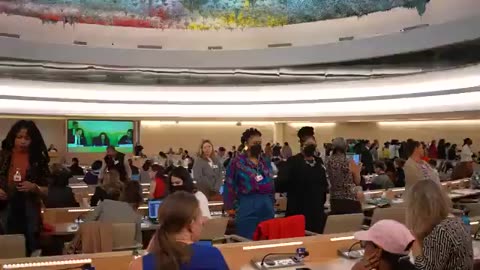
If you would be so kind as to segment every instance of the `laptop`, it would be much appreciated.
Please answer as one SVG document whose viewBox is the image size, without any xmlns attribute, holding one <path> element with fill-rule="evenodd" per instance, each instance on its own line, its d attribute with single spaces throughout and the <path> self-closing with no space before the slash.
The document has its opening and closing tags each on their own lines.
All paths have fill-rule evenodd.
<svg viewBox="0 0 480 270">
<path fill-rule="evenodd" d="M 149 220 L 153 223 L 158 223 L 158 210 L 162 202 L 162 200 L 149 200 L 148 203 L 148 214 Z"/>
</svg>

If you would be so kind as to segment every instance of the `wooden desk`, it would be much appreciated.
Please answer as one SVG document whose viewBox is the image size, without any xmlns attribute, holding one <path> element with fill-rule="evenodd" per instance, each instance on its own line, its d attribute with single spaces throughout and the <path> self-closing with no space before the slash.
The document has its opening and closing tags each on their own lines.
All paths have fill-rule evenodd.
<svg viewBox="0 0 480 270">
<path fill-rule="evenodd" d="M 5 264 L 23 264 L 43 262 L 51 262 L 71 260 L 75 260 L 92 259 L 92 264 L 96 270 L 109 270 L 113 269 L 118 270 L 128 270 L 129 264 L 134 258 L 131 251 L 126 251 L 124 252 L 113 252 L 89 254 L 69 255 L 45 257 L 39 257 L 21 258 L 1 260 L 0 261 L 1 268 L 2 270 Z M 50 270 L 59 269 L 63 269 L 80 265 L 78 264 L 74 265 L 43 266 L 28 267 L 18 268 L 16 269 L 29 270 L 35 270 L 46 269 Z"/>
<path fill-rule="evenodd" d="M 94 210 L 94 208 L 88 207 L 77 207 L 73 208 L 47 208 L 42 210 L 43 219 L 45 223 L 49 224 L 66 223 L 73 223 L 76 219 L 85 217 L 90 212 Z M 209 206 L 212 216 L 218 216 L 222 214 L 223 202 L 219 201 L 210 201 Z M 141 205 L 138 210 L 139 215 L 144 216 L 148 216 L 148 205 Z"/>
<path fill-rule="evenodd" d="M 249 262 L 254 258 L 260 259 L 265 255 L 272 252 L 279 253 L 294 253 L 297 247 L 306 247 L 310 254 L 306 262 L 309 264 L 320 264 L 328 262 L 338 258 L 337 253 L 337 249 L 342 248 L 347 248 L 355 242 L 351 233 L 345 233 L 347 234 L 320 235 L 305 237 L 264 241 L 249 242 L 220 245 L 216 247 L 220 249 L 228 264 L 230 269 L 253 269 Z"/>
</svg>

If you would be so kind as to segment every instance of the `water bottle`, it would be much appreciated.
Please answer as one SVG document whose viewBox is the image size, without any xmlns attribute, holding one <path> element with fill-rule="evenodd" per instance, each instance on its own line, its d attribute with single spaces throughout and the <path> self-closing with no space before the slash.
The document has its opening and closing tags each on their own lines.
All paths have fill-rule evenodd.
<svg viewBox="0 0 480 270">
<path fill-rule="evenodd" d="M 17 168 L 15 174 L 14 173 L 13 179 L 14 183 L 18 184 L 19 183 L 22 181 L 22 176 L 20 172 L 20 170 L 21 169 Z"/>
<path fill-rule="evenodd" d="M 462 220 L 467 231 L 468 232 L 470 232 L 471 231 L 470 220 L 469 216 L 465 213 L 465 210 L 464 213 L 462 216 Z"/>
</svg>

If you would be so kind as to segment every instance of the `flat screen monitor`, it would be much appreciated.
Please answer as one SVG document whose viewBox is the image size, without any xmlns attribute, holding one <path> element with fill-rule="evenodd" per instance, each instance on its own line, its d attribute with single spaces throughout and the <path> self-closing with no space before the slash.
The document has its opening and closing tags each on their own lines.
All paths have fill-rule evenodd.
<svg viewBox="0 0 480 270">
<path fill-rule="evenodd" d="M 158 209 L 160 206 L 162 202 L 162 200 L 149 200 L 148 203 L 148 216 L 150 220 L 157 220 L 158 216 Z"/>
<path fill-rule="evenodd" d="M 117 121 L 95 120 L 72 120 L 67 120 L 67 151 L 75 153 L 98 153 L 106 151 L 107 146 L 115 146 L 118 152 L 129 153 L 133 152 L 134 142 L 134 125 L 133 121 Z"/>
</svg>

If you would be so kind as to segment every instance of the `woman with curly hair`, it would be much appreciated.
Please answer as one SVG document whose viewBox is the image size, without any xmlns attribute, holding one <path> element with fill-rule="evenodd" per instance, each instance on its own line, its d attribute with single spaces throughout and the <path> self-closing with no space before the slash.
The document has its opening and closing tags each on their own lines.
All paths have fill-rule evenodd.
<svg viewBox="0 0 480 270">
<path fill-rule="evenodd" d="M 252 239 L 255 230 L 258 224 L 263 221 L 274 218 L 274 193 L 273 172 L 271 162 L 268 158 L 262 155 L 262 134 L 257 129 L 249 128 L 242 134 L 241 141 L 244 150 L 232 159 L 227 169 L 225 181 L 224 198 L 224 206 L 226 210 L 231 210 L 236 206 L 236 213 L 235 222 L 237 233 L 241 236 Z"/>
<path fill-rule="evenodd" d="M 7 218 L 3 221 L 7 234 L 21 234 L 25 235 L 27 255 L 28 256 L 34 251 L 39 248 L 39 238 L 42 226 L 41 215 L 41 196 L 46 193 L 48 183 L 47 179 L 50 174 L 48 165 L 49 161 L 48 151 L 43 138 L 39 130 L 33 121 L 21 120 L 13 125 L 2 144 L 2 149 L 0 152 L 0 203 L 6 212 L 4 216 Z"/>
</svg>

